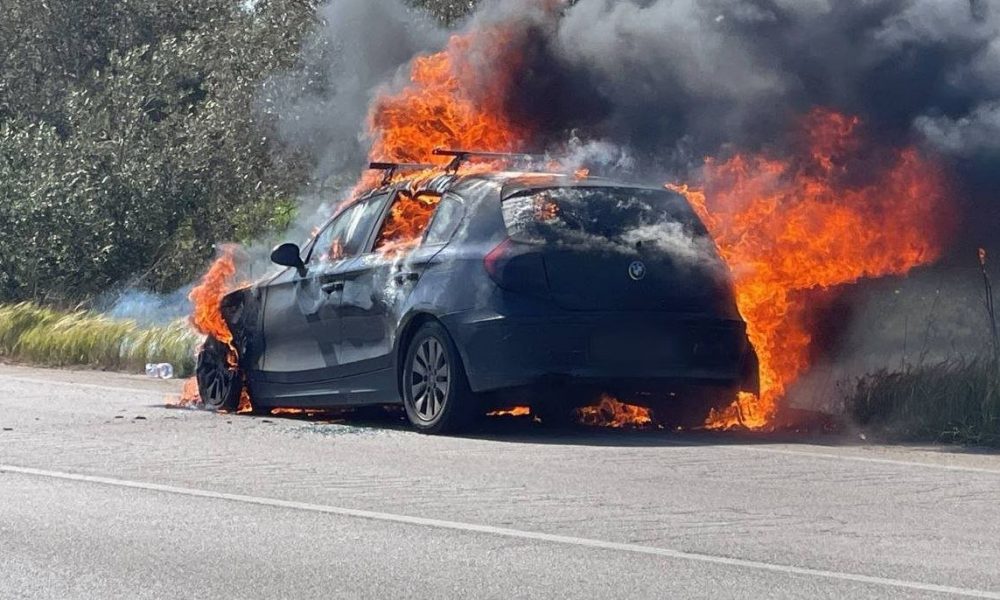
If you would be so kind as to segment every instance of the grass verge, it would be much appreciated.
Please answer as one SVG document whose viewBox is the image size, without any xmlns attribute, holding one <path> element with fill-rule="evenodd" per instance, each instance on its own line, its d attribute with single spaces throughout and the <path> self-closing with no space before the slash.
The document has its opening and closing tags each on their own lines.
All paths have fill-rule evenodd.
<svg viewBox="0 0 1000 600">
<path fill-rule="evenodd" d="M 194 350 L 200 339 L 183 320 L 160 326 L 141 326 L 134 321 L 115 319 L 87 311 L 62 312 L 30 303 L 10 305 L 0 305 L 0 356 L 18 361 L 50 366 L 84 366 L 114 370 L 142 372 L 146 363 L 168 362 L 174 366 L 175 376 L 186 376 L 194 371 Z"/>
<path fill-rule="evenodd" d="M 939 441 L 979 445 L 1000 446 L 1000 383 L 997 366 L 991 358 L 952 361 L 913 368 L 903 372 L 880 371 L 863 377 L 847 399 L 847 408 L 855 422 L 891 439 L 919 441 Z"/>
</svg>

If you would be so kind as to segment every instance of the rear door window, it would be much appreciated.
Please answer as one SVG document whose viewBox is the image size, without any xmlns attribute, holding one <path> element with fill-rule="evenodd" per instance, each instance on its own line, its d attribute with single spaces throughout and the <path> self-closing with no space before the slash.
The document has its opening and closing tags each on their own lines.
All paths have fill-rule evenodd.
<svg viewBox="0 0 1000 600">
<path fill-rule="evenodd" d="M 392 255 L 407 252 L 420 244 L 441 200 L 441 195 L 433 192 L 422 192 L 412 193 L 404 190 L 397 193 L 376 237 L 373 250 L 382 254 Z"/>
<path fill-rule="evenodd" d="M 441 201 L 427 230 L 424 241 L 425 245 L 443 244 L 448 242 L 454 234 L 463 219 L 465 212 L 463 202 L 452 196 L 446 195 Z"/>
<path fill-rule="evenodd" d="M 389 198 L 389 194 L 382 194 L 366 201 L 362 204 L 362 208 L 355 217 L 345 239 L 344 246 L 346 256 L 353 256 L 364 253 L 370 236 L 375 225 L 382 213 Z"/>
</svg>

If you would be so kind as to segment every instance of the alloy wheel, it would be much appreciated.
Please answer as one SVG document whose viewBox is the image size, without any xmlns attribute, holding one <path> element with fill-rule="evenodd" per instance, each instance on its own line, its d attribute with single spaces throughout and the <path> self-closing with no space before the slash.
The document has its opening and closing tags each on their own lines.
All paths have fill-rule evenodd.
<svg viewBox="0 0 1000 600">
<path fill-rule="evenodd" d="M 413 357 L 410 369 L 410 390 L 414 410 L 419 418 L 424 421 L 433 421 L 444 408 L 448 397 L 451 381 L 451 371 L 446 352 L 440 341 L 433 337 L 428 337 L 422 341 Z"/>
<path fill-rule="evenodd" d="M 209 376 L 207 383 L 206 390 L 212 405 L 219 405 L 223 404 L 229 393 L 232 385 L 232 376 L 228 369 L 222 365 L 218 365 Z"/>
<path fill-rule="evenodd" d="M 196 375 L 199 385 L 199 392 L 206 407 L 216 409 L 222 408 L 229 409 L 233 401 L 233 393 L 239 374 L 238 370 L 232 368 L 215 352 L 207 352 L 203 350 L 198 362 Z"/>
</svg>

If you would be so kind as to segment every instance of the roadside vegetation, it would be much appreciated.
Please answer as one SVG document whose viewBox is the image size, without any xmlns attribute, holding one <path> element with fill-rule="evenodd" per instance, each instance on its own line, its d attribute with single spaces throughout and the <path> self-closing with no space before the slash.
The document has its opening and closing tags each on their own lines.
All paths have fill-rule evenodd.
<svg viewBox="0 0 1000 600">
<path fill-rule="evenodd" d="M 937 363 L 905 367 L 897 371 L 881 370 L 861 378 L 847 399 L 846 408 L 855 423 L 871 428 L 872 432 L 889 438 L 918 441 L 940 441 L 981 445 L 1000 446 L 1000 335 L 991 278 L 987 266 L 986 251 L 979 249 L 979 264 L 983 284 L 984 326 L 982 330 L 989 342 L 988 346 L 972 357 L 957 358 Z"/>
<path fill-rule="evenodd" d="M 870 429 L 874 434 L 891 439 L 915 441 L 935 441 L 1000 446 L 1000 392 L 996 364 L 989 356 L 913 368 L 902 372 L 881 371 L 861 378 L 848 400 L 848 411 L 855 422 Z"/>
<path fill-rule="evenodd" d="M 53 366 L 75 366 L 136 372 L 143 372 L 146 363 L 167 362 L 173 364 L 175 376 L 186 376 L 194 371 L 194 354 L 199 338 L 183 320 L 160 326 L 140 326 L 135 321 L 114 319 L 88 311 L 63 312 L 26 302 L 10 305 L 0 306 L 0 357 L 14 361 Z"/>
</svg>

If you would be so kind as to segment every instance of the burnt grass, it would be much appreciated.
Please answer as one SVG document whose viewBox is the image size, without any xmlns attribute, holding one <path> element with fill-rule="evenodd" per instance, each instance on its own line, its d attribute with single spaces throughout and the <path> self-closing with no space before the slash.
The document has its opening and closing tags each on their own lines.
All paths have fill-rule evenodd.
<svg viewBox="0 0 1000 600">
<path fill-rule="evenodd" d="M 875 435 L 890 440 L 929 441 L 1000 447 L 1000 374 L 997 363 L 991 358 L 973 358 L 912 367 L 900 372 L 880 371 L 861 377 L 846 398 L 846 409 L 853 421 Z"/>
</svg>

